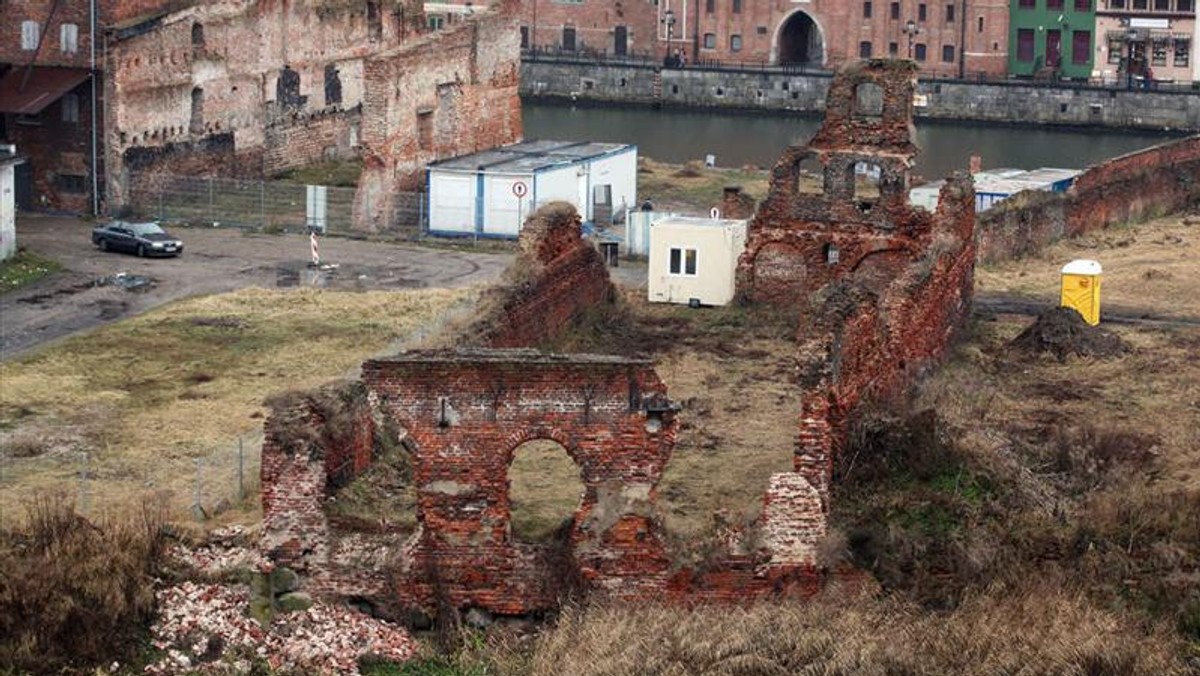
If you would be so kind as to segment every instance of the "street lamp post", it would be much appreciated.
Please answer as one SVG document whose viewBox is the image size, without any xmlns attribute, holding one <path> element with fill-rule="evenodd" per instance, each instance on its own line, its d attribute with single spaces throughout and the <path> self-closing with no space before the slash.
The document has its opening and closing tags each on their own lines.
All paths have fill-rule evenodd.
<svg viewBox="0 0 1200 676">
<path fill-rule="evenodd" d="M 921 33 L 921 28 L 911 19 L 906 22 L 906 24 L 902 30 L 907 35 L 908 57 L 911 61 L 913 57 L 913 53 L 914 39 L 916 35 Z"/>
<path fill-rule="evenodd" d="M 661 21 L 666 29 L 666 47 L 664 61 L 664 66 L 671 68 L 680 66 L 680 64 L 671 50 L 671 45 L 673 37 L 673 30 L 676 20 L 675 14 L 673 10 L 669 8 L 664 11 Z"/>
</svg>

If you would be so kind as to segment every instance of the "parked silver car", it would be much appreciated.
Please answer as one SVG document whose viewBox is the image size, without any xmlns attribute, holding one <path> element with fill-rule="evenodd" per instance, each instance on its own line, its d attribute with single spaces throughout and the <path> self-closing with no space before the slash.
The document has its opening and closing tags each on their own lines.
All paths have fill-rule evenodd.
<svg viewBox="0 0 1200 676">
<path fill-rule="evenodd" d="M 153 222 L 133 223 L 122 221 L 114 221 L 95 228 L 92 233 L 92 243 L 104 251 L 124 251 L 136 254 L 141 257 L 150 256 L 179 256 L 183 251 L 183 243 Z"/>
</svg>

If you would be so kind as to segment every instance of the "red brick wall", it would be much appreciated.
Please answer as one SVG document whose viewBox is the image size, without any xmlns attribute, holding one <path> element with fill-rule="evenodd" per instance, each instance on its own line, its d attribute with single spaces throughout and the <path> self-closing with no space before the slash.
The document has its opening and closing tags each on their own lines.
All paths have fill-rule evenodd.
<svg viewBox="0 0 1200 676">
<path fill-rule="evenodd" d="M 361 153 L 360 133 L 361 119 L 361 107 L 348 110 L 330 110 L 284 117 L 269 124 L 265 131 L 262 172 L 269 176 L 291 169 L 336 159 L 345 159 L 357 156 Z"/>
<path fill-rule="evenodd" d="M 89 0 L 10 0 L 0 3 L 0 64 L 27 65 L 31 62 L 38 66 L 90 67 L 91 51 Z M 42 44 L 35 57 L 35 52 L 22 50 L 21 39 L 22 23 L 27 20 L 38 21 Z M 73 53 L 63 52 L 61 41 L 61 26 L 67 22 L 77 25 L 77 50 Z"/>
<path fill-rule="evenodd" d="M 16 144 L 19 152 L 26 156 L 33 180 L 34 208 L 86 213 L 92 210 L 91 84 L 86 81 L 67 95 L 75 95 L 78 105 L 78 122 L 63 121 L 63 99 L 54 102 L 35 117 L 36 123 L 18 122 L 16 115 L 4 115 L 8 142 Z M 61 176 L 82 177 L 82 188 L 66 181 Z M 104 175 L 101 157 L 100 178 L 102 184 Z M 103 134 L 103 127 L 98 127 L 98 133 Z"/>
<path fill-rule="evenodd" d="M 519 38 L 513 13 L 499 10 L 424 36 L 394 50 L 374 56 L 364 66 L 363 146 L 364 170 L 356 196 L 355 221 L 358 228 L 369 231 L 386 230 L 397 191 L 423 189 L 427 163 L 521 141 L 522 121 L 518 90 Z"/>
<path fill-rule="evenodd" d="M 910 206 L 907 196 L 910 164 L 917 151 L 911 120 L 915 69 L 911 63 L 871 61 L 844 67 L 830 85 L 825 123 L 808 145 L 789 148 L 773 170 L 769 193 L 749 227 L 748 244 L 738 266 L 739 295 L 744 302 L 767 303 L 800 314 L 799 365 L 803 395 L 795 468 L 827 503 L 833 458 L 844 445 L 848 420 L 865 397 L 880 398 L 897 395 L 940 358 L 969 312 L 974 266 L 974 195 L 968 176 L 955 174 L 945 182 L 935 213 Z M 853 167 L 862 161 L 879 167 L 878 196 L 859 195 Z M 800 166 L 806 160 L 816 160 L 824 174 L 821 194 L 800 194 Z M 878 86 L 882 100 L 881 115 L 872 118 L 859 109 L 857 90 L 864 85 Z"/>
<path fill-rule="evenodd" d="M 1008 26 L 1008 2 L 991 0 L 973 4 L 965 18 L 959 1 L 900 0 L 899 19 L 891 19 L 890 0 L 872 0 L 871 17 L 864 17 L 863 1 L 814 0 L 801 6 L 790 0 L 745 0 L 736 14 L 731 0 L 716 0 L 709 14 L 705 0 L 662 0 L 658 3 L 636 0 L 618 5 L 599 2 L 563 3 L 550 0 L 522 0 L 519 23 L 529 29 L 531 43 L 541 48 L 560 49 L 563 43 L 563 27 L 574 27 L 578 51 L 614 52 L 614 28 L 625 25 L 629 35 L 628 53 L 661 57 L 667 53 L 666 30 L 662 23 L 663 11 L 671 9 L 676 18 L 669 51 L 682 50 L 689 61 L 716 60 L 729 62 L 778 63 L 780 34 L 788 20 L 801 10 L 818 25 L 824 46 L 822 57 L 812 66 L 836 67 L 859 58 L 862 42 L 871 43 L 871 58 L 888 57 L 891 42 L 898 47 L 894 57 L 907 58 L 909 41 L 902 28 L 912 19 L 922 31 L 914 37 L 913 45 L 925 45 L 927 57 L 919 64 L 922 74 L 958 75 L 960 55 L 965 57 L 962 67 L 969 76 L 980 72 L 1003 75 L 1007 66 Z M 953 46 L 952 61 L 943 61 L 943 46 Z M 953 21 L 946 21 L 947 4 L 955 4 Z M 738 52 L 732 48 L 732 37 L 739 36 L 742 47 Z M 705 34 L 712 34 L 715 47 L 705 47 Z M 926 5 L 926 20 L 920 21 L 919 5 Z"/>
<path fill-rule="evenodd" d="M 1080 175 L 1067 193 L 1025 193 L 1006 200 L 980 215 L 977 230 L 980 260 L 992 261 L 1027 255 L 1060 238 L 1076 236 L 1115 224 L 1140 221 L 1181 210 L 1200 199 L 1200 136 L 1193 136 L 1113 159 L 1092 167 Z"/>
<path fill-rule="evenodd" d="M 526 221 L 520 235 L 520 253 L 507 272 L 505 283 L 489 289 L 482 302 L 483 314 L 465 333 L 472 343 L 492 347 L 522 347 L 539 345 L 561 333 L 585 312 L 602 309 L 615 301 L 616 294 L 601 256 L 592 243 L 582 238 L 581 220 L 574 207 L 566 203 L 552 203 L 542 207 Z"/>
</svg>

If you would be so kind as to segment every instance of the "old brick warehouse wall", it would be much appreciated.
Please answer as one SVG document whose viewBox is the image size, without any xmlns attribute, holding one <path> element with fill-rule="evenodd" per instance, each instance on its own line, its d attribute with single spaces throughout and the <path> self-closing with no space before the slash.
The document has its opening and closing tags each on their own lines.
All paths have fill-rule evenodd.
<svg viewBox="0 0 1200 676">
<path fill-rule="evenodd" d="M 798 364 L 803 395 L 795 470 L 809 482 L 827 508 L 833 458 L 844 445 L 849 421 L 862 401 L 899 395 L 944 354 L 954 334 L 969 313 L 975 259 L 973 190 L 968 175 L 956 173 L 947 180 L 934 213 L 908 204 L 909 174 L 917 150 L 912 123 L 915 67 L 905 62 L 869 61 L 840 70 L 830 86 L 825 123 L 808 145 L 789 148 L 772 172 L 770 191 L 749 228 L 749 240 L 738 266 L 739 295 L 743 302 L 772 305 L 799 315 Z M 800 170 L 809 163 L 824 176 L 820 194 L 800 193 Z M 861 162 L 879 169 L 878 195 L 871 193 L 856 179 L 855 166 Z M 883 100 L 878 110 L 871 107 L 871 95 Z M 859 97 L 864 86 L 873 94 Z"/>
<path fill-rule="evenodd" d="M 356 197 L 355 224 L 360 230 L 377 231 L 386 226 L 397 191 L 421 189 L 425 183 L 425 166 L 430 162 L 521 141 L 522 128 L 519 92 L 519 37 L 511 7 L 502 3 L 496 10 L 444 30 L 421 36 L 400 48 L 373 56 L 364 65 L 363 145 L 364 169 Z"/>
<path fill-rule="evenodd" d="M 581 218 L 571 204 L 563 202 L 546 204 L 527 219 L 519 234 L 519 254 L 506 272 L 504 282 L 488 290 L 480 303 L 481 315 L 464 333 L 465 339 L 476 345 L 492 347 L 526 347 L 544 344 L 589 312 L 602 312 L 616 302 L 617 294 L 601 256 L 593 244 L 582 237 Z"/>
<path fill-rule="evenodd" d="M 993 261 L 1031 254 L 1057 239 L 1076 236 L 1116 224 L 1141 221 L 1182 210 L 1200 200 L 1200 136 L 1194 136 L 1115 158 L 1090 168 L 1078 177 L 1067 193 L 1025 193 L 1006 200 L 979 216 L 977 228 L 980 260 Z"/>
<path fill-rule="evenodd" d="M 268 176 L 326 161 L 358 157 L 361 151 L 359 140 L 361 121 L 361 105 L 349 110 L 324 111 L 305 114 L 297 113 L 272 121 L 265 130 L 262 172 Z"/>
</svg>

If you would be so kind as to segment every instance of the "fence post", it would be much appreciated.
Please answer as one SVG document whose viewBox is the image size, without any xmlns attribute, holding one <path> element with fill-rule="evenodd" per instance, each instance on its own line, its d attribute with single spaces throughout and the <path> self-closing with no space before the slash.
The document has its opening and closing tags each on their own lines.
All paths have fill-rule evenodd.
<svg viewBox="0 0 1200 676">
<path fill-rule="evenodd" d="M 203 520 L 203 510 L 201 504 L 202 488 L 201 490 L 202 476 L 202 458 L 197 457 L 195 460 L 195 468 L 196 474 L 192 510 L 194 515 L 197 520 Z"/>
<path fill-rule="evenodd" d="M 164 187 L 161 181 L 158 184 L 158 215 L 160 221 L 165 220 L 165 217 L 163 203 L 164 203 L 163 196 Z"/>
<path fill-rule="evenodd" d="M 266 218 L 265 213 L 266 209 L 265 204 L 265 181 L 260 179 L 260 229 L 265 230 L 266 228 Z M 240 437 L 239 442 L 240 444 Z"/>
<path fill-rule="evenodd" d="M 214 198 L 214 192 L 213 177 L 208 177 L 209 207 L 209 224 L 210 224 L 216 221 L 215 215 Z"/>
<path fill-rule="evenodd" d="M 243 438 L 239 435 L 238 440 L 237 477 L 238 485 L 238 492 L 237 492 L 239 503 L 245 499 L 244 478 L 244 453 Z"/>
</svg>

